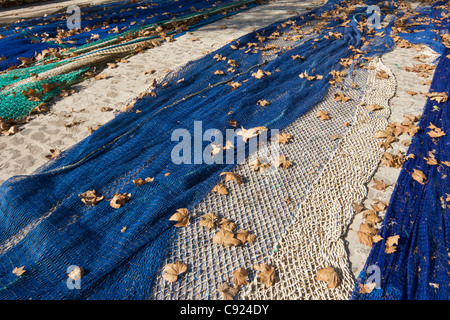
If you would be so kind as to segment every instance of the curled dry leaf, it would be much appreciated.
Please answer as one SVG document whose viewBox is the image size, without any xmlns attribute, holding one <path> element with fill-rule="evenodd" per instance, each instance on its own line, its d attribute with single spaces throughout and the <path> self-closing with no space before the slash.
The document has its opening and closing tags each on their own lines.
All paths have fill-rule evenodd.
<svg viewBox="0 0 450 320">
<path fill-rule="evenodd" d="M 262 263 L 257 265 L 253 265 L 253 269 L 260 272 L 258 273 L 259 277 L 259 281 L 260 283 L 265 285 L 266 288 L 271 287 L 274 281 L 275 271 L 274 267 Z"/>
<path fill-rule="evenodd" d="M 257 136 L 263 132 L 269 130 L 265 127 L 259 126 L 260 127 L 249 128 L 251 129 L 246 129 L 242 127 L 237 131 L 236 135 L 238 135 L 242 136 L 243 141 L 245 142 L 249 139 Z"/>
<path fill-rule="evenodd" d="M 82 202 L 88 205 L 92 205 L 94 206 L 104 199 L 104 196 L 99 196 L 97 195 L 95 190 L 89 190 L 79 195 L 80 198 Z"/>
<path fill-rule="evenodd" d="M 447 92 L 431 92 L 433 93 L 428 93 L 427 96 L 431 99 L 429 100 L 435 101 L 439 103 L 443 103 L 447 101 L 448 100 L 448 96 Z"/>
<path fill-rule="evenodd" d="M 209 230 L 209 229 L 214 228 L 217 224 L 219 217 L 214 214 L 211 212 L 210 212 L 200 217 L 203 219 L 200 221 L 200 225 L 204 227 Z"/>
<path fill-rule="evenodd" d="M 283 132 L 276 135 L 277 142 L 284 145 L 288 143 L 292 138 L 292 135 Z"/>
<path fill-rule="evenodd" d="M 242 285 L 247 285 L 247 279 L 248 271 L 245 269 L 241 267 L 239 267 L 232 273 L 233 277 L 233 282 L 235 287 L 238 288 Z"/>
<path fill-rule="evenodd" d="M 383 109 L 384 107 L 380 105 L 376 104 L 374 104 L 366 106 L 367 109 L 371 111 L 375 111 Z"/>
<path fill-rule="evenodd" d="M 275 168 L 276 167 L 280 167 L 284 170 L 292 166 L 292 162 L 287 160 L 285 156 L 283 155 L 282 155 L 278 157 L 274 163 Z"/>
<path fill-rule="evenodd" d="M 342 92 L 338 92 L 334 94 L 334 100 L 337 101 L 341 101 L 345 102 L 349 100 L 351 100 L 351 98 L 347 96 L 345 96 Z"/>
<path fill-rule="evenodd" d="M 364 294 L 366 294 L 371 293 L 376 286 L 376 282 L 373 282 L 369 283 L 359 284 L 359 293 Z"/>
<path fill-rule="evenodd" d="M 242 244 L 242 243 L 239 239 L 235 238 L 235 234 L 231 232 L 220 229 L 213 238 L 213 243 L 220 244 L 224 246 L 224 247 L 237 246 Z"/>
<path fill-rule="evenodd" d="M 218 289 L 218 292 L 222 293 L 222 299 L 225 300 L 234 300 L 234 296 L 238 293 L 238 289 L 236 288 L 231 287 L 226 283 L 222 283 L 222 284 L 218 286 L 217 291 Z"/>
<path fill-rule="evenodd" d="M 252 168 L 252 170 L 257 172 L 262 173 L 269 168 L 270 168 L 270 164 L 268 163 L 263 163 L 261 162 L 259 156 L 256 160 L 249 162 L 249 164 Z"/>
<path fill-rule="evenodd" d="M 14 274 L 17 276 L 20 276 L 26 272 L 25 268 L 24 270 L 25 267 L 23 266 L 19 268 L 17 267 L 15 267 L 12 272 Z"/>
<path fill-rule="evenodd" d="M 80 267 L 75 267 L 68 275 L 68 277 L 74 281 L 80 280 L 85 274 L 85 272 L 84 268 Z"/>
<path fill-rule="evenodd" d="M 229 193 L 228 189 L 223 185 L 219 184 L 213 187 L 212 192 L 215 192 L 223 195 L 227 195 Z"/>
<path fill-rule="evenodd" d="M 246 230 L 241 230 L 237 232 L 236 237 L 239 240 L 244 244 L 246 243 L 251 244 L 253 243 L 256 237 L 252 234 Z"/>
<path fill-rule="evenodd" d="M 176 263 L 166 264 L 164 268 L 165 272 L 162 277 L 167 281 L 171 282 L 173 283 L 177 281 L 179 275 L 187 271 L 187 265 L 182 262 L 178 261 L 174 262 Z"/>
<path fill-rule="evenodd" d="M 236 227 L 235 223 L 228 220 L 229 219 L 222 218 L 219 223 L 221 229 L 225 231 L 233 233 L 236 231 Z"/>
<path fill-rule="evenodd" d="M 269 105 L 271 103 L 266 100 L 262 99 L 260 100 L 259 101 L 258 99 L 257 104 L 264 107 L 265 106 Z"/>
<path fill-rule="evenodd" d="M 131 196 L 132 195 L 128 193 L 118 194 L 118 193 L 114 195 L 110 202 L 110 206 L 114 208 L 119 208 L 125 204 L 130 198 Z"/>
<path fill-rule="evenodd" d="M 320 120 L 330 120 L 330 116 L 329 116 L 327 111 L 321 110 L 319 110 L 316 115 L 316 117 L 320 118 Z"/>
<path fill-rule="evenodd" d="M 446 135 L 446 133 L 441 129 L 437 127 L 431 123 L 427 128 L 432 129 L 428 132 L 427 133 L 428 135 L 433 138 L 438 138 Z"/>
<path fill-rule="evenodd" d="M 360 229 L 357 233 L 358 238 L 361 243 L 366 245 L 370 247 L 372 247 L 373 241 L 373 237 L 377 234 L 378 230 L 368 223 L 361 223 L 360 228 Z"/>
<path fill-rule="evenodd" d="M 242 180 L 241 176 L 232 172 L 223 172 L 219 175 L 221 176 L 225 175 L 225 183 L 229 181 L 235 180 L 239 186 L 240 184 L 241 186 Z"/>
<path fill-rule="evenodd" d="M 383 191 L 388 187 L 391 185 L 387 184 L 381 180 L 377 179 L 373 179 L 374 183 L 371 187 L 377 190 Z"/>
<path fill-rule="evenodd" d="M 189 211 L 185 208 L 180 208 L 168 219 L 171 221 L 176 221 L 179 223 L 175 224 L 175 227 L 184 227 L 188 225 L 189 223 L 189 217 L 188 219 Z"/>
<path fill-rule="evenodd" d="M 338 275 L 335 270 L 331 267 L 327 267 L 321 269 L 316 273 L 315 280 L 328 282 L 328 288 L 331 289 L 335 288 L 340 285 L 340 279 Z"/>
<path fill-rule="evenodd" d="M 420 170 L 416 169 L 413 169 L 412 178 L 418 182 L 422 184 L 425 184 L 427 179 L 426 175 Z"/>
<path fill-rule="evenodd" d="M 131 181 L 137 186 L 141 186 L 145 184 L 153 181 L 154 179 L 155 178 L 148 177 L 144 179 L 140 178 L 133 180 Z"/>
<path fill-rule="evenodd" d="M 393 253 L 397 250 L 398 240 L 400 237 L 399 235 L 395 235 L 387 238 L 385 244 L 385 253 L 387 253 L 388 254 Z"/>
</svg>

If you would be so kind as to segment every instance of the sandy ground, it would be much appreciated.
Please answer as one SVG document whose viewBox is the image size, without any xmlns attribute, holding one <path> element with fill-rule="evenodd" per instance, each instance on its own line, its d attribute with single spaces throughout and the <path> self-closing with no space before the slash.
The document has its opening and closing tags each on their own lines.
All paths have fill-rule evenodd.
<svg viewBox="0 0 450 320">
<path fill-rule="evenodd" d="M 89 128 L 96 128 L 112 119 L 122 106 L 146 90 L 155 79 L 159 80 L 170 70 L 177 69 L 192 60 L 198 59 L 208 52 L 219 48 L 228 42 L 256 29 L 312 8 L 314 4 L 309 1 L 299 1 L 279 0 L 249 10 L 206 26 L 192 33 L 177 38 L 173 41 L 127 59 L 128 63 L 118 63 L 116 68 L 104 70 L 101 74 L 106 75 L 106 79 L 97 80 L 93 78 L 85 80 L 74 87 L 75 92 L 68 97 L 55 99 L 50 105 L 50 111 L 44 114 L 33 115 L 31 121 L 21 126 L 19 132 L 11 136 L 0 136 L 0 184 L 12 176 L 30 174 L 48 161 L 52 149 L 66 150 L 90 134 Z M 416 65 L 418 61 L 413 59 L 420 54 L 427 54 L 433 61 L 433 53 L 428 50 L 420 52 L 412 48 L 398 48 L 382 57 L 383 63 L 392 70 L 397 80 L 397 93 L 391 101 L 392 114 L 390 122 L 403 122 L 403 115 L 411 114 L 420 115 L 426 100 L 420 93 L 428 92 L 429 86 L 420 83 L 425 79 L 417 77 L 415 73 L 405 71 L 404 67 Z M 357 213 L 346 237 L 352 269 L 355 276 L 359 274 L 370 251 L 369 247 L 360 243 L 357 236 L 360 224 L 364 221 L 362 213 Z M 375 190 L 369 186 L 367 199 L 363 204 L 368 209 L 375 199 L 388 202 L 400 170 L 380 165 L 373 179 L 380 179 L 391 185 L 384 191 Z M 0 21 L 13 20 L 30 16 L 33 7 L 0 12 Z M 50 2 L 35 9 L 33 15 L 53 12 L 63 4 Z M 402 141 L 411 139 L 404 133 L 389 152 L 395 154 L 399 151 L 405 154 L 407 148 Z M 73 0 L 64 2 L 64 6 L 96 1 Z M 413 96 L 407 93 L 407 89 L 419 93 Z M 102 111 L 102 107 L 110 107 L 111 111 Z M 382 219 L 384 211 L 378 213 Z"/>
</svg>

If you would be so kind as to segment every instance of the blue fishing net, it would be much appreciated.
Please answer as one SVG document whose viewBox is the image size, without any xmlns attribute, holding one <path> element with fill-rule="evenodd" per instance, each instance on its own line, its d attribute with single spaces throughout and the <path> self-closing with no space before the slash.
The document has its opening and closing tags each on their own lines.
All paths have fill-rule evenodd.
<svg viewBox="0 0 450 320">
<path fill-rule="evenodd" d="M 69 30 L 69 26 L 75 25 L 72 18 L 74 11 L 60 13 L 14 23 L 0 27 L 0 72 L 12 66 L 18 66 L 22 62 L 17 58 L 31 58 L 45 50 L 51 48 L 63 49 L 80 48 L 86 46 L 91 46 L 127 33 L 139 31 L 141 27 L 160 23 L 182 17 L 189 17 L 208 9 L 212 9 L 228 4 L 239 3 L 239 1 L 228 0 L 215 2 L 211 1 L 203 1 L 187 0 L 181 1 L 153 0 L 145 1 L 119 1 L 80 8 L 80 30 Z"/>
<path fill-rule="evenodd" d="M 415 155 L 405 162 L 394 189 L 380 232 L 383 240 L 374 244 L 364 268 L 358 278 L 352 297 L 354 299 L 413 299 L 446 300 L 450 298 L 449 282 L 450 268 L 448 251 L 450 235 L 450 222 L 448 217 L 450 212 L 450 170 L 449 166 L 450 152 L 450 116 L 449 109 L 450 101 L 441 102 L 429 96 L 418 125 L 420 129 L 413 138 L 407 154 Z M 449 34 L 450 20 L 446 19 L 440 23 L 434 23 L 418 28 L 418 32 L 401 34 L 403 37 L 412 43 L 426 43 L 441 54 L 431 85 L 429 92 L 450 94 L 450 60 L 449 50 L 438 39 Z M 438 5 L 447 5 L 447 10 L 436 10 L 437 5 L 431 8 L 423 8 L 419 11 L 433 18 L 448 14 L 448 4 L 441 1 Z M 398 244 L 394 253 L 386 253 L 386 243 L 389 237 L 398 236 Z M 429 135 L 433 129 L 432 124 L 447 134 L 440 137 L 433 137 Z M 414 179 L 414 174 L 422 171 L 427 180 L 423 183 Z M 366 284 L 371 285 L 376 287 L 369 293 L 361 293 L 360 288 Z M 436 159 L 438 164 L 434 165 L 427 162 L 430 157 Z"/>
<path fill-rule="evenodd" d="M 381 54 L 391 49 L 392 41 L 387 35 L 370 35 L 358 29 L 358 18 L 367 11 L 364 6 L 350 8 L 350 23 L 334 18 L 326 21 L 319 35 L 298 45 L 292 44 L 288 46 L 280 38 L 284 32 L 295 30 L 299 26 L 305 27 L 323 13 L 331 12 L 340 6 L 347 7 L 347 2 L 331 0 L 326 4 L 304 15 L 274 24 L 246 35 L 169 75 L 148 94 L 140 97 L 132 107 L 30 176 L 19 176 L 8 179 L 0 188 L 0 211 L 2 222 L 0 226 L 0 298 L 6 299 L 149 299 L 155 278 L 160 276 L 157 272 L 167 254 L 172 233 L 177 231 L 169 217 L 179 208 L 191 209 L 203 199 L 219 181 L 221 171 L 231 171 L 235 165 L 228 162 L 208 164 L 195 162 L 196 152 L 190 154 L 191 164 L 175 164 L 172 158 L 172 151 L 177 142 L 170 137 L 176 129 L 187 130 L 192 138 L 199 140 L 203 151 L 212 143 L 194 135 L 194 121 L 201 121 L 203 131 L 214 129 L 225 135 L 226 129 L 234 129 L 229 120 L 234 120 L 243 128 L 264 127 L 281 130 L 322 100 L 329 87 L 330 71 L 342 69 L 340 61 L 353 55 L 352 49 L 367 49 L 367 55 Z M 75 265 L 85 270 L 80 289 L 71 290 L 67 285 L 68 268 Z M 92 189 L 106 198 L 94 207 L 81 202 L 79 194 Z M 121 208 L 112 208 L 109 202 L 116 193 L 132 195 Z M 131 180 L 151 177 L 155 180 L 138 187 Z M 323 79 L 309 80 L 298 76 L 304 72 L 313 75 L 323 75 Z M 18 276 L 11 271 L 24 266 L 26 272 Z M 373 49 L 362 41 L 361 36 L 373 41 Z M 382 18 L 396 6 L 392 5 L 382 10 Z M 264 99 L 270 102 L 270 106 L 260 106 L 257 101 Z M 252 76 L 261 68 L 265 75 L 261 78 Z M 328 32 L 341 34 L 337 37 L 329 36 Z M 292 59 L 298 55 L 305 59 Z M 366 1 L 370 5 L 378 1 Z"/>
</svg>

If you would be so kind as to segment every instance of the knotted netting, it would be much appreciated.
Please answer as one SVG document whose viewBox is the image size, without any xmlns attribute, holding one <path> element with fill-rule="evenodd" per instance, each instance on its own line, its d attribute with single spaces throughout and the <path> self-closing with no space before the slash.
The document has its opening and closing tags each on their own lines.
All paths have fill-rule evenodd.
<svg viewBox="0 0 450 320">
<path fill-rule="evenodd" d="M 265 127 L 269 129 L 301 129 L 294 123 L 324 99 L 329 91 L 332 70 L 343 70 L 342 59 L 354 58 L 352 68 L 361 62 L 353 55 L 361 49 L 367 57 L 386 52 L 394 43 L 387 33 L 374 34 L 362 28 L 356 14 L 365 14 L 366 7 L 355 1 L 329 1 L 326 5 L 293 19 L 274 24 L 249 34 L 169 75 L 150 92 L 141 96 L 129 109 L 32 175 L 14 177 L 6 181 L 0 188 L 2 223 L 0 227 L 0 286 L 2 299 L 141 299 L 167 297 L 215 298 L 216 294 L 209 285 L 205 296 L 197 295 L 199 289 L 175 291 L 186 282 L 168 286 L 161 282 L 161 269 L 168 256 L 187 261 L 193 254 L 189 245 L 197 241 L 210 241 L 209 235 L 194 232 L 198 237 L 190 240 L 180 236 L 193 230 L 175 228 L 170 216 L 180 207 L 199 213 L 202 207 L 212 203 L 209 193 L 222 179 L 219 173 L 232 171 L 237 163 L 196 163 L 196 152 L 189 155 L 192 164 L 175 164 L 171 156 L 175 143 L 170 137 L 176 129 L 186 130 L 205 150 L 212 143 L 195 135 L 194 122 L 201 122 L 203 131 L 211 129 L 224 133 L 231 128 L 230 119 L 244 128 Z M 285 219 L 265 243 L 259 244 L 261 252 L 247 258 L 263 261 L 297 208 L 285 209 Z M 74 265 L 85 269 L 80 290 L 69 290 L 67 286 L 67 268 Z M 79 194 L 93 189 L 105 199 L 92 207 L 81 202 Z M 132 195 L 121 208 L 112 208 L 109 202 L 116 193 Z M 215 257 L 226 264 L 226 257 L 245 247 L 233 247 L 218 250 Z M 350 104 L 338 119 L 353 118 L 357 109 L 356 104 Z M 303 199 L 304 192 L 313 181 L 312 176 L 293 197 L 297 203 Z M 325 162 L 335 147 L 336 143 L 328 143 L 322 158 L 314 160 Z M 363 71 L 346 79 L 362 83 L 367 74 Z M 202 267 L 190 264 L 191 275 L 202 277 Z M 137 187 L 132 180 L 148 177 L 155 180 Z M 174 255 L 172 240 L 187 240 Z M 391 2 L 392 7 L 382 6 L 382 18 L 396 6 Z M 306 133 L 299 142 L 306 146 L 311 135 Z M 22 267 L 27 271 L 19 276 L 10 271 Z M 289 178 L 276 178 L 272 181 L 295 181 L 295 174 Z M 327 129 L 316 140 L 329 139 Z M 322 75 L 313 80 L 298 75 L 306 73 L 311 76 Z M 324 13 L 329 14 L 329 19 L 314 19 Z M 241 205 L 238 201 L 231 212 L 236 213 Z M 252 205 L 247 205 L 242 211 L 252 211 Z M 189 285 L 203 284 L 208 281 L 200 280 Z M 265 107 L 257 103 L 262 100 L 269 102 Z M 265 196 L 258 199 L 264 207 Z M 305 157 L 305 165 L 314 156 Z M 263 219 L 256 222 L 265 228 Z M 339 114 L 339 104 L 333 109 Z M 353 99 L 359 98 L 355 90 Z M 341 128 L 341 134 L 345 135 L 345 128 Z M 216 274 L 224 280 L 227 276 Z M 164 288 L 159 291 L 155 284 Z"/>
<path fill-rule="evenodd" d="M 79 26 L 70 26 L 74 23 L 70 13 L 65 12 L 13 23 L 0 28 L 0 45 L 2 49 L 0 57 L 0 98 L 0 118 L 16 120 L 29 114 L 35 107 L 57 95 L 64 89 L 82 80 L 86 71 L 100 72 L 109 63 L 115 62 L 118 58 L 122 58 L 159 45 L 164 41 L 171 41 L 175 38 L 204 25 L 258 5 L 257 1 L 249 0 L 212 2 L 184 1 L 180 3 L 176 1 L 121 1 L 79 8 Z"/>
</svg>

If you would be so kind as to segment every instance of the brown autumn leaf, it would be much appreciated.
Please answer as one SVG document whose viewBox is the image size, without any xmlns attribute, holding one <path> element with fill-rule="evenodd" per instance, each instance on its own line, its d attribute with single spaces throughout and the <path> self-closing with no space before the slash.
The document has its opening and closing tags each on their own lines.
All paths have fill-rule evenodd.
<svg viewBox="0 0 450 320">
<path fill-rule="evenodd" d="M 224 195 L 230 194 L 229 193 L 228 189 L 223 185 L 219 184 L 213 187 L 212 192 L 214 192 Z"/>
<path fill-rule="evenodd" d="M 351 100 L 351 98 L 347 96 L 346 96 L 341 92 L 339 91 L 334 94 L 334 100 L 336 101 L 340 101 L 347 102 L 345 101 Z"/>
<path fill-rule="evenodd" d="M 249 164 L 252 168 L 252 170 L 257 172 L 262 173 L 265 171 L 269 168 L 270 168 L 270 164 L 269 163 L 265 163 L 261 162 L 259 156 L 257 159 L 250 162 L 249 163 Z"/>
<path fill-rule="evenodd" d="M 428 93 L 427 95 L 430 99 L 431 101 L 435 101 L 439 103 L 443 103 L 447 101 L 448 100 L 448 96 L 447 92 L 431 92 L 433 93 Z"/>
<path fill-rule="evenodd" d="M 122 206 L 130 199 L 131 195 L 131 194 L 124 193 L 122 194 L 116 193 L 110 201 L 110 206 L 114 208 L 119 208 Z"/>
<path fill-rule="evenodd" d="M 327 111 L 321 110 L 319 110 L 316 115 L 316 117 L 320 118 L 320 120 L 330 120 L 330 117 Z"/>
<path fill-rule="evenodd" d="M 249 243 L 247 244 L 252 244 L 256 238 L 257 237 L 249 232 L 250 231 L 244 230 L 239 230 L 236 234 L 236 238 L 240 240 L 243 243 L 241 244 Z"/>
<path fill-rule="evenodd" d="M 242 243 L 239 239 L 235 238 L 235 234 L 231 232 L 220 229 L 215 235 L 213 238 L 213 243 L 220 244 L 224 246 L 224 247 L 237 246 L 242 244 Z"/>
<path fill-rule="evenodd" d="M 316 273 L 315 280 L 321 281 L 328 282 L 328 288 L 331 289 L 335 288 L 340 285 L 340 279 L 338 275 L 335 270 L 331 267 L 326 267 L 321 269 Z"/>
<path fill-rule="evenodd" d="M 412 96 L 416 95 L 418 93 L 413 91 L 408 90 L 407 92 L 406 90 L 406 93 Z"/>
<path fill-rule="evenodd" d="M 236 120 L 232 119 L 230 119 L 228 123 L 229 123 L 229 125 L 233 127 L 237 127 L 237 123 L 238 124 Z"/>
<path fill-rule="evenodd" d="M 360 213 L 364 207 L 365 206 L 361 203 L 353 203 L 352 206 L 352 208 L 356 214 Z"/>
<path fill-rule="evenodd" d="M 369 283 L 359 284 L 359 293 L 364 294 L 366 294 L 371 293 L 376 286 L 376 282 L 373 282 Z"/>
<path fill-rule="evenodd" d="M 229 181 L 236 180 L 237 184 L 241 186 L 242 180 L 241 176 L 232 172 L 223 172 L 219 175 L 221 176 L 225 175 L 225 183 Z"/>
<path fill-rule="evenodd" d="M 249 139 L 257 136 L 263 132 L 269 130 L 265 127 L 261 126 L 257 127 L 251 128 L 250 129 L 246 129 L 242 127 L 238 130 L 236 134 L 242 136 L 242 139 L 245 143 Z"/>
<path fill-rule="evenodd" d="M 427 133 L 430 137 L 435 138 L 441 137 L 446 135 L 446 134 L 442 129 L 437 127 L 431 123 L 429 124 L 431 125 L 426 128 L 432 129 L 428 132 Z"/>
<path fill-rule="evenodd" d="M 253 265 L 253 269 L 260 272 L 258 273 L 259 277 L 259 281 L 260 283 L 265 285 L 266 288 L 270 287 L 273 283 L 274 281 L 275 271 L 274 267 L 268 265 L 263 263 L 257 265 Z"/>
<path fill-rule="evenodd" d="M 231 66 L 233 67 L 237 67 L 238 65 L 236 61 L 231 59 L 229 59 L 227 63 Z"/>
<path fill-rule="evenodd" d="M 302 72 L 304 73 L 299 74 L 300 79 L 301 78 L 304 78 L 308 80 L 309 81 L 316 79 L 316 78 L 317 77 L 308 75 L 306 71 Z"/>
<path fill-rule="evenodd" d="M 99 196 L 97 195 L 95 190 L 90 190 L 80 194 L 79 196 L 82 202 L 88 205 L 92 205 L 94 206 L 104 199 L 104 196 Z"/>
<path fill-rule="evenodd" d="M 25 268 L 24 270 L 25 267 L 23 266 L 19 268 L 17 267 L 15 267 L 12 272 L 14 274 L 17 276 L 20 276 L 26 272 Z"/>
<path fill-rule="evenodd" d="M 257 70 L 259 71 L 252 73 L 252 76 L 256 78 L 256 79 L 260 79 L 264 77 L 265 75 L 264 71 L 260 69 Z"/>
<path fill-rule="evenodd" d="M 179 275 L 186 272 L 188 268 L 186 264 L 182 262 L 178 261 L 176 261 L 176 262 L 168 264 L 166 264 L 164 268 L 166 272 L 162 275 L 163 279 L 172 283 L 176 282 L 178 278 Z"/>
<path fill-rule="evenodd" d="M 46 157 L 50 159 L 54 159 L 58 158 L 62 151 L 59 149 L 51 149 L 49 150 L 51 154 L 46 156 Z"/>
<path fill-rule="evenodd" d="M 222 300 L 234 300 L 234 296 L 238 293 L 238 289 L 236 288 L 230 287 L 227 283 L 223 283 L 219 285 L 217 289 L 221 294 L 222 292 Z"/>
<path fill-rule="evenodd" d="M 202 219 L 199 224 L 209 230 L 209 229 L 213 228 L 217 226 L 218 218 L 219 220 L 218 216 L 217 216 L 211 212 L 209 212 L 201 217 Z"/>
<path fill-rule="evenodd" d="M 292 138 L 292 135 L 283 132 L 276 135 L 277 142 L 284 145 L 288 143 Z"/>
<path fill-rule="evenodd" d="M 377 104 L 371 104 L 373 105 L 369 105 L 365 107 L 370 111 L 375 111 L 383 109 L 384 107 Z"/>
<path fill-rule="evenodd" d="M 374 183 L 371 187 L 377 190 L 383 191 L 388 187 L 391 185 L 387 184 L 381 180 L 377 179 L 373 179 Z"/>
<path fill-rule="evenodd" d="M 372 237 L 372 239 L 373 243 L 377 243 L 383 239 L 380 235 L 376 235 Z"/>
<path fill-rule="evenodd" d="M 342 137 L 339 135 L 330 135 L 329 138 L 332 142 L 333 141 L 340 139 Z"/>
<path fill-rule="evenodd" d="M 375 225 L 381 221 L 381 219 L 377 216 L 376 211 L 372 210 L 368 210 L 363 213 L 363 216 L 367 223 L 372 224 L 370 225 Z"/>
<path fill-rule="evenodd" d="M 238 288 L 242 285 L 247 285 L 247 279 L 248 271 L 245 269 L 241 267 L 239 267 L 232 273 L 233 277 L 233 282 L 235 287 Z"/>
<path fill-rule="evenodd" d="M 154 178 L 148 177 L 144 179 L 140 178 L 139 178 L 131 181 L 137 186 L 141 186 L 147 183 L 154 181 Z"/>
<path fill-rule="evenodd" d="M 389 74 L 388 74 L 383 70 L 379 71 L 376 75 L 376 78 L 379 79 L 389 79 Z"/>
<path fill-rule="evenodd" d="M 377 233 L 379 231 L 375 228 L 369 223 L 362 223 L 361 222 L 359 231 L 357 233 L 358 238 L 361 243 L 366 245 L 370 247 L 372 247 L 373 241 L 373 235 L 374 237 Z"/>
<path fill-rule="evenodd" d="M 287 160 L 285 156 L 283 155 L 282 155 L 278 157 L 274 163 L 275 168 L 276 167 L 280 167 L 284 170 L 292 166 L 292 162 Z"/>
<path fill-rule="evenodd" d="M 264 107 L 265 106 L 269 105 L 271 103 L 266 100 L 262 99 L 260 100 L 259 101 L 258 99 L 257 104 Z"/>
<path fill-rule="evenodd" d="M 84 276 L 85 272 L 84 268 L 80 267 L 75 267 L 68 275 L 69 278 L 75 281 L 79 280 Z"/>
<path fill-rule="evenodd" d="M 420 170 L 416 169 L 413 169 L 413 173 L 411 175 L 413 179 L 422 184 L 425 184 L 427 179 L 426 175 Z"/>
<path fill-rule="evenodd" d="M 236 227 L 235 223 L 225 218 L 222 218 L 219 223 L 220 227 L 223 231 L 225 231 L 233 233 L 236 231 Z"/>
<path fill-rule="evenodd" d="M 175 224 L 175 227 L 184 227 L 188 225 L 190 221 L 189 222 L 188 214 L 189 216 L 189 211 L 185 208 L 180 208 L 168 219 L 171 221 L 176 221 L 179 223 Z"/>
<path fill-rule="evenodd" d="M 397 249 L 398 242 L 399 236 L 397 235 L 393 235 L 395 236 L 391 236 L 386 239 L 385 248 L 385 253 L 389 254 L 394 253 Z"/>
</svg>

